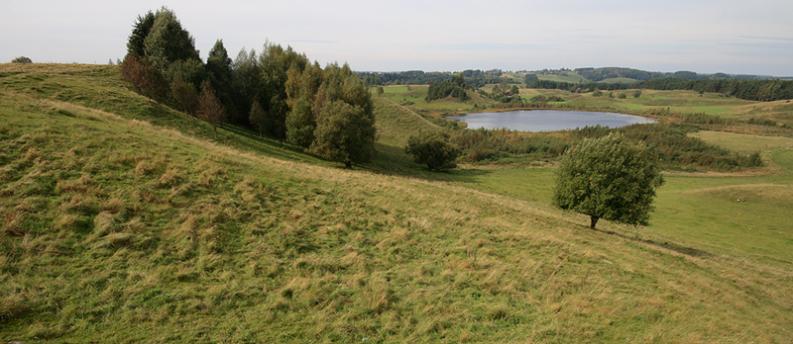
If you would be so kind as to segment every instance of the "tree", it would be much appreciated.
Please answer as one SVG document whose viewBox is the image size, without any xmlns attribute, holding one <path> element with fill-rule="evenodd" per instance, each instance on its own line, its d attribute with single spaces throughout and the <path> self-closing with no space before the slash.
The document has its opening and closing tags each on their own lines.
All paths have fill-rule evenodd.
<svg viewBox="0 0 793 344">
<path fill-rule="evenodd" d="M 23 64 L 28 64 L 32 63 L 32 60 L 28 57 L 24 56 L 20 56 L 15 58 L 12 60 L 12 63 Z"/>
<path fill-rule="evenodd" d="M 254 128 L 256 129 L 260 136 L 263 136 L 266 128 L 266 114 L 260 103 L 254 99 L 250 108 L 249 117 L 249 121 Z"/>
<path fill-rule="evenodd" d="M 207 121 L 213 125 L 215 135 L 217 135 L 217 127 L 224 121 L 225 115 L 224 109 L 220 101 L 215 94 L 209 81 L 203 81 L 201 89 L 201 93 L 199 98 L 198 113 L 199 117 Z"/>
<path fill-rule="evenodd" d="M 167 66 L 165 75 L 168 80 L 172 82 L 175 80 L 180 79 L 190 84 L 197 89 L 201 87 L 202 82 L 207 79 L 207 72 L 201 60 L 195 59 L 189 59 L 185 60 L 177 60 Z"/>
<path fill-rule="evenodd" d="M 314 134 L 315 138 L 310 148 L 311 152 L 329 160 L 343 162 L 347 168 L 351 168 L 353 162 L 364 162 L 370 160 L 374 150 L 375 131 L 373 114 L 360 107 L 338 100 L 327 103 L 323 106 L 317 117 L 317 124 Z"/>
<path fill-rule="evenodd" d="M 209 54 L 206 65 L 207 74 L 210 81 L 219 98 L 224 105 L 224 107 L 229 114 L 236 113 L 236 107 L 234 103 L 232 80 L 232 61 L 229 57 L 227 52 L 223 44 L 222 40 L 217 40 Z"/>
<path fill-rule="evenodd" d="M 306 96 L 297 100 L 292 106 L 291 110 L 287 113 L 286 122 L 286 137 L 288 142 L 303 147 L 308 148 L 314 140 L 314 131 L 316 127 L 316 123 L 312 111 L 311 104 Z"/>
<path fill-rule="evenodd" d="M 159 100 L 166 98 L 168 93 L 168 85 L 161 73 L 155 69 L 142 57 L 132 54 L 127 54 L 121 65 L 121 70 L 123 78 L 127 80 L 132 84 L 136 91 L 148 97 Z"/>
<path fill-rule="evenodd" d="M 249 122 L 249 116 L 252 111 L 251 105 L 255 102 L 261 106 L 260 91 L 260 70 L 255 50 L 247 51 L 243 48 L 237 56 L 232 65 L 232 83 L 234 102 L 237 107 L 237 112 L 232 114 L 231 121 L 236 124 L 247 126 L 249 124 L 254 127 L 258 126 L 252 122 Z"/>
<path fill-rule="evenodd" d="M 146 59 L 157 69 L 164 73 L 171 63 L 180 60 L 200 60 L 198 52 L 195 48 L 194 41 L 190 34 L 183 28 L 173 12 L 166 8 L 161 8 L 154 16 L 154 20 L 148 33 L 145 37 L 143 46 Z"/>
<path fill-rule="evenodd" d="M 408 144 L 405 149 L 407 153 L 413 155 L 415 163 L 426 164 L 429 169 L 437 171 L 449 169 L 457 167 L 455 161 L 460 154 L 460 150 L 449 143 L 449 137 L 444 133 L 423 133 L 417 136 L 409 137 Z"/>
<path fill-rule="evenodd" d="M 292 69 L 294 74 L 301 74 L 308 64 L 308 60 L 305 55 L 297 53 L 290 47 L 284 48 L 279 45 L 266 44 L 263 52 L 259 58 L 259 65 L 261 69 L 261 79 L 260 89 L 262 93 L 263 99 L 267 101 L 266 105 L 268 120 L 271 124 L 268 128 L 270 136 L 283 140 L 286 136 L 285 120 L 289 107 L 287 103 L 287 82 L 289 75 L 289 70 Z"/>
<path fill-rule="evenodd" d="M 656 188 L 664 183 L 656 160 L 643 145 L 632 145 L 620 135 L 613 133 L 603 137 L 592 139 L 586 139 L 566 152 L 561 161 L 554 196 L 554 204 L 562 209 L 575 211 L 590 216 L 590 228 L 594 229 L 600 218 L 630 224 L 647 224 Z"/>
<path fill-rule="evenodd" d="M 327 159 L 345 162 L 346 167 L 351 167 L 352 162 L 364 162 L 369 160 L 374 152 L 374 143 L 376 131 L 374 126 L 375 120 L 371 96 L 366 86 L 351 70 L 348 65 L 329 64 L 325 69 L 323 73 L 322 81 L 316 93 L 312 107 L 316 123 L 314 134 L 314 140 L 308 150 Z"/>
<path fill-rule="evenodd" d="M 127 47 L 128 54 L 130 54 L 141 57 L 145 55 L 145 49 L 144 42 L 150 31 L 154 23 L 155 15 L 150 11 L 143 16 L 139 16 L 133 26 L 133 30 L 128 40 Z"/>
</svg>

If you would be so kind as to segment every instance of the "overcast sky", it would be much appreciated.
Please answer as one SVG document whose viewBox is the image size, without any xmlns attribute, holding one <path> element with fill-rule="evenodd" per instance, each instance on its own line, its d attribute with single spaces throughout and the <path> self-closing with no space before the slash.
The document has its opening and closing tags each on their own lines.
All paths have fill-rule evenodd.
<svg viewBox="0 0 793 344">
<path fill-rule="evenodd" d="M 346 61 L 356 70 L 390 71 L 419 69 L 424 70 L 500 69 L 511 70 L 598 66 L 622 66 L 658 71 L 692 70 L 699 72 L 718 72 L 793 76 L 793 0 L 675 0 L 653 1 L 626 0 L 486 1 L 381 1 L 371 0 L 349 1 L 198 1 L 0 0 L 0 61 L 6 62 L 19 55 L 25 55 L 38 62 L 106 63 L 109 58 L 123 58 L 127 37 L 136 16 L 148 10 L 165 6 L 174 10 L 185 28 L 191 32 L 203 57 L 217 38 L 222 38 L 233 57 L 243 47 L 259 49 L 265 41 L 290 45 L 321 63 Z"/>
</svg>

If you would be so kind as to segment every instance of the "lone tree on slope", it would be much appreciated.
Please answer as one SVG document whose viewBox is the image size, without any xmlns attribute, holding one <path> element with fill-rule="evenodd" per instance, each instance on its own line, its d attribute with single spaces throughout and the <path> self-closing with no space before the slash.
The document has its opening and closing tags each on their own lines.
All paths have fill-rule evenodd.
<svg viewBox="0 0 793 344">
<path fill-rule="evenodd" d="M 207 80 L 202 83 L 201 93 L 199 98 L 198 113 L 199 117 L 207 121 L 213 125 L 215 135 L 217 135 L 217 127 L 222 124 L 225 118 L 225 111 L 220 101 L 217 97 L 209 81 Z"/>
<path fill-rule="evenodd" d="M 571 149 L 563 156 L 559 170 L 554 197 L 554 204 L 562 209 L 575 211 L 590 216 L 590 228 L 594 229 L 600 218 L 635 225 L 647 225 L 656 188 L 663 184 L 663 179 L 655 159 L 645 147 L 631 144 L 618 134 L 611 134 L 607 136 L 594 139 L 587 139 Z"/>
</svg>

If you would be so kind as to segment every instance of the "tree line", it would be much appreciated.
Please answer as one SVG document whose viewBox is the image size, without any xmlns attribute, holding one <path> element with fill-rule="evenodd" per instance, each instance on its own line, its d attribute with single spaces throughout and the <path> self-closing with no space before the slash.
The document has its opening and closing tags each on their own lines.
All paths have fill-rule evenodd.
<svg viewBox="0 0 793 344">
<path fill-rule="evenodd" d="M 640 88 L 641 89 L 668 90 L 691 90 L 701 92 L 712 92 L 747 100 L 766 101 L 793 99 L 793 80 L 781 80 L 777 79 L 759 80 L 717 79 L 707 79 L 695 80 L 679 78 L 670 78 L 652 79 L 633 84 L 615 83 L 574 83 L 543 80 L 539 80 L 535 74 L 527 74 L 524 79 L 524 84 L 529 88 L 552 89 L 559 89 L 574 92 L 592 92 L 598 90 L 619 90 Z"/>
<path fill-rule="evenodd" d="M 123 76 L 140 93 L 206 120 L 216 128 L 226 123 L 252 129 L 261 135 L 288 142 L 326 159 L 343 162 L 349 168 L 353 162 L 367 162 L 374 153 L 375 128 L 372 102 L 366 86 L 347 65 L 329 64 L 324 68 L 291 48 L 269 43 L 259 52 L 244 49 L 232 60 L 220 39 L 216 41 L 205 62 L 201 60 L 193 38 L 184 28 L 171 10 L 163 8 L 155 12 L 149 12 L 137 18 L 127 44 L 127 54 L 121 66 Z"/>
<path fill-rule="evenodd" d="M 357 72 L 356 74 L 361 78 L 369 85 L 398 85 L 421 84 L 432 84 L 446 81 L 450 81 L 458 74 L 462 74 L 469 86 L 476 87 L 480 87 L 489 84 L 496 84 L 510 81 L 501 77 L 502 71 L 498 69 L 485 71 L 479 70 L 465 70 L 459 73 L 447 72 L 433 72 L 413 71 L 391 72 Z"/>
<path fill-rule="evenodd" d="M 700 92 L 713 92 L 748 100 L 765 101 L 771 101 L 787 99 L 793 99 L 793 81 L 785 80 L 737 80 L 733 79 L 717 80 L 689 80 L 670 78 L 662 79 L 649 80 L 641 83 L 642 88 L 661 90 L 692 90 Z"/>
</svg>

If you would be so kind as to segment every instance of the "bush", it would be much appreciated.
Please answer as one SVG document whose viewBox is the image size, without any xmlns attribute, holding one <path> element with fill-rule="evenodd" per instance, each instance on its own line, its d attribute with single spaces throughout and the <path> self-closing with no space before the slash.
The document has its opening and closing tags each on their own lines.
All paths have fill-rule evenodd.
<svg viewBox="0 0 793 344">
<path fill-rule="evenodd" d="M 14 63 L 23 64 L 28 64 L 32 63 L 32 60 L 28 57 L 24 56 L 20 56 L 15 58 L 10 62 Z"/>
<path fill-rule="evenodd" d="M 586 139 L 571 149 L 563 156 L 560 166 L 554 196 L 554 204 L 562 209 L 575 211 L 590 216 L 590 228 L 594 229 L 600 218 L 634 225 L 647 224 L 656 190 L 663 182 L 656 158 L 640 144 L 630 144 L 621 134 L 610 134 L 604 137 L 592 139 Z"/>
<path fill-rule="evenodd" d="M 421 164 L 426 164 L 429 169 L 437 171 L 451 169 L 457 167 L 455 162 L 461 153 L 459 149 L 449 143 L 449 135 L 440 133 L 423 133 L 418 136 L 414 136 L 410 137 L 407 145 L 405 151 L 413 156 L 415 162 Z"/>
</svg>

